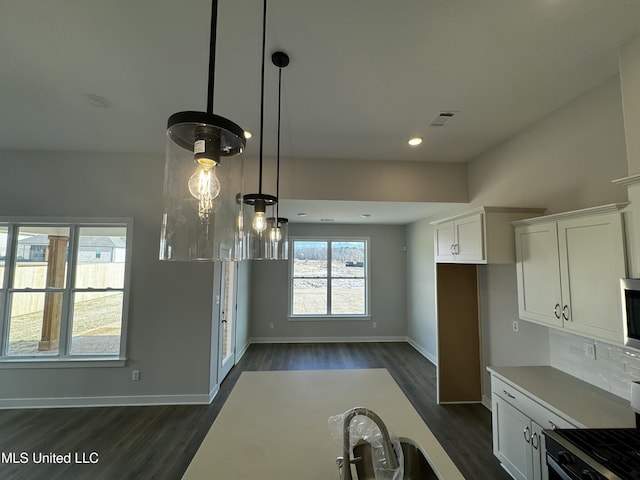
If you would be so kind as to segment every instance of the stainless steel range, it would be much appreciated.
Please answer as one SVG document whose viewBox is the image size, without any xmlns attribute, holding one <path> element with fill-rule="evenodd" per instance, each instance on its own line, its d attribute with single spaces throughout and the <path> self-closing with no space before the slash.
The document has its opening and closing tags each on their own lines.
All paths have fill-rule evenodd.
<svg viewBox="0 0 640 480">
<path fill-rule="evenodd" d="M 567 429 L 545 430 L 547 459 L 549 480 L 640 480 L 640 428 L 615 429 Z"/>
</svg>

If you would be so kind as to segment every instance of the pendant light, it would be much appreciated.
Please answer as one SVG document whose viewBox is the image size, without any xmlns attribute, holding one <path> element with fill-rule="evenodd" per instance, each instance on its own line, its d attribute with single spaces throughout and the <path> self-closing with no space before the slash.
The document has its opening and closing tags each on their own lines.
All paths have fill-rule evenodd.
<svg viewBox="0 0 640 480">
<path fill-rule="evenodd" d="M 284 260 L 288 259 L 288 218 L 279 217 L 279 204 L 275 205 L 275 217 L 268 217 L 269 235 L 267 242 L 268 247 L 268 257 L 274 259 L 280 259 Z M 282 82 L 282 69 L 289 65 L 289 57 L 285 52 L 277 51 L 272 54 L 272 62 L 278 69 L 278 105 L 277 128 L 277 145 L 276 168 L 276 196 L 279 200 L 280 164 L 280 148 L 281 114 Z"/>
<path fill-rule="evenodd" d="M 258 193 L 247 194 L 243 196 L 243 217 L 251 220 L 250 224 L 244 224 L 243 259 L 254 259 L 259 260 L 268 259 L 267 245 L 268 237 L 267 218 L 271 215 L 267 215 L 267 209 L 271 210 L 273 206 L 277 204 L 277 197 L 262 192 L 263 174 L 264 116 L 264 94 L 265 72 L 266 28 L 267 0 L 263 1 L 263 25 L 262 48 L 260 128 L 259 161 L 259 189 Z"/>
<path fill-rule="evenodd" d="M 178 112 L 168 118 L 164 189 L 164 208 L 160 246 L 160 260 L 171 261 L 198 261 L 241 260 L 241 231 L 240 200 L 242 196 L 242 158 L 238 155 L 243 152 L 246 142 L 243 129 L 229 119 L 213 114 L 213 99 L 215 76 L 215 60 L 218 1 L 212 0 L 207 107 L 207 112 L 191 111 Z"/>
</svg>

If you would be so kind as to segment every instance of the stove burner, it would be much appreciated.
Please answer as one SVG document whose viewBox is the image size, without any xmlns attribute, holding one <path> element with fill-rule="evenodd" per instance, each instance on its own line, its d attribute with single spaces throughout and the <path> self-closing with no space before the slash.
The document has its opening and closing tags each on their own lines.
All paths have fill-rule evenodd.
<svg viewBox="0 0 640 480">
<path fill-rule="evenodd" d="M 555 431 L 561 436 L 565 438 L 622 479 L 635 480 L 640 480 L 640 429 L 561 429 Z"/>
</svg>

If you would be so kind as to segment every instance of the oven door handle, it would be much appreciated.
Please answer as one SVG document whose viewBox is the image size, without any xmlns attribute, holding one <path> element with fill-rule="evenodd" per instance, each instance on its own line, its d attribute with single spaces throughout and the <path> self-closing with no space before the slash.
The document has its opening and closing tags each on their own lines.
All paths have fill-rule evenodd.
<svg viewBox="0 0 640 480">
<path fill-rule="evenodd" d="M 568 474 L 564 472 L 562 468 L 551 456 L 547 454 L 547 464 L 553 471 L 553 472 L 561 478 L 561 480 L 573 480 Z"/>
</svg>

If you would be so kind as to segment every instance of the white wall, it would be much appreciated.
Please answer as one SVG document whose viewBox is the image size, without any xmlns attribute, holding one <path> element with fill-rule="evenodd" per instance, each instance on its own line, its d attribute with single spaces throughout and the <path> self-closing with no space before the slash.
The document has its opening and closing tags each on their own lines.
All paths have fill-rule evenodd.
<svg viewBox="0 0 640 480">
<path fill-rule="evenodd" d="M 202 401 L 209 396 L 209 363 L 212 316 L 217 315 L 212 306 L 213 263 L 161 263 L 158 258 L 164 162 L 163 156 L 121 154 L 101 154 L 53 152 L 0 152 L 0 215 L 25 216 L 134 217 L 129 325 L 126 367 L 94 368 L 0 369 L 0 403 L 7 404 L 6 399 L 43 399 L 42 404 L 56 404 L 61 398 L 73 403 L 140 403 Z M 131 372 L 134 368 L 141 371 L 140 382 L 131 382 Z"/>
<path fill-rule="evenodd" d="M 427 219 L 407 225 L 407 254 L 406 258 L 407 268 L 407 334 L 413 346 L 433 363 L 437 364 L 438 353 L 437 348 L 437 325 L 435 289 L 434 248 L 434 229 Z"/>
<path fill-rule="evenodd" d="M 497 366 L 550 365 L 549 336 L 548 328 L 532 323 L 518 320 L 518 312 L 516 274 L 515 264 L 502 264 L 500 265 L 482 265 L 478 268 L 479 298 L 483 355 L 483 396 L 486 404 L 490 404 L 490 376 L 485 367 L 489 365 Z M 518 332 L 513 332 L 513 320 L 518 321 Z"/>
<path fill-rule="evenodd" d="M 526 206 L 545 207 L 549 213 L 554 213 L 627 200 L 626 188 L 611 184 L 612 180 L 626 176 L 627 164 L 619 77 L 614 77 L 532 125 L 524 131 L 472 161 L 468 166 L 470 199 L 475 205 Z M 512 266 L 481 267 L 480 284 L 481 318 L 483 334 L 485 364 L 508 365 L 550 363 L 555 343 L 550 343 L 549 329 L 519 320 L 520 331 L 516 333 L 511 330 L 512 321 L 518 319 L 515 271 Z"/>
<path fill-rule="evenodd" d="M 288 320 L 288 283 L 289 261 L 253 261 L 252 270 L 251 299 L 251 336 L 254 341 L 309 341 L 326 339 L 345 340 L 405 339 L 407 330 L 405 293 L 406 286 L 405 254 L 403 250 L 405 243 L 405 227 L 388 225 L 359 225 L 289 224 L 289 236 L 344 237 L 357 236 L 370 238 L 370 298 L 371 320 L 326 320 L 316 321 Z M 271 322 L 275 328 L 270 329 Z M 374 330 L 373 321 L 377 325 Z"/>
<path fill-rule="evenodd" d="M 490 205 L 547 208 L 549 213 L 554 213 L 627 200 L 626 189 L 610 182 L 627 175 L 627 163 L 619 77 L 614 77 L 537 122 L 518 135 L 473 160 L 468 167 L 469 196 L 472 203 L 478 205 Z"/>
</svg>

